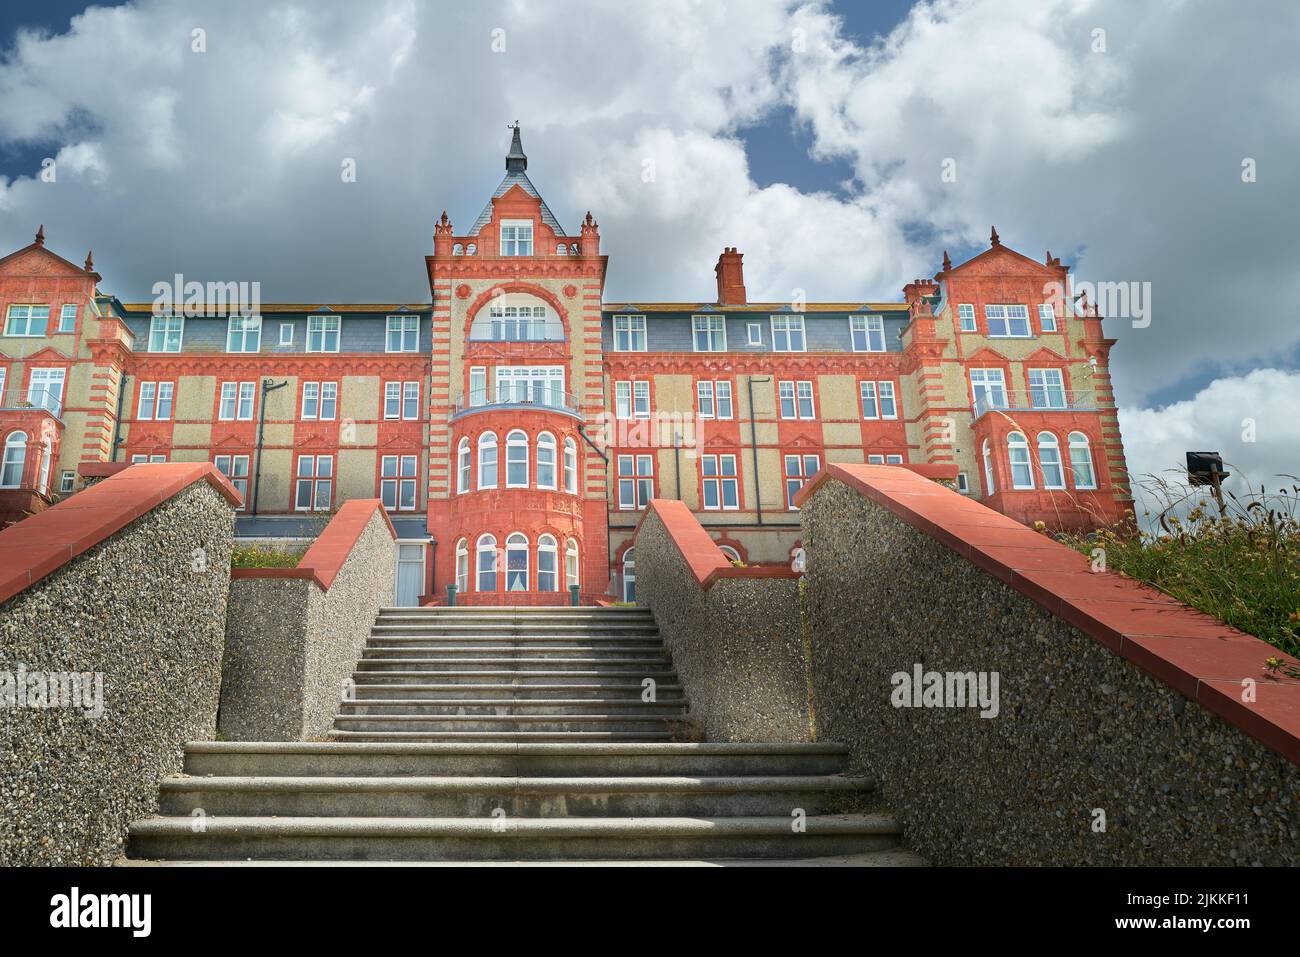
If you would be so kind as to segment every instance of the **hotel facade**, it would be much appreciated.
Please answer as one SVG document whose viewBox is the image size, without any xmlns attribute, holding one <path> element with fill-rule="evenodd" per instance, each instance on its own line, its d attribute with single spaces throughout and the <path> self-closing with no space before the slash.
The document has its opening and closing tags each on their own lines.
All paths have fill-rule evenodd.
<svg viewBox="0 0 1300 957">
<path fill-rule="evenodd" d="M 304 539 L 346 499 L 381 498 L 400 534 L 395 593 L 401 605 L 455 601 L 462 604 L 559 604 L 570 600 L 631 599 L 636 588 L 632 533 L 650 497 L 682 499 L 734 561 L 788 564 L 800 541 L 793 496 L 827 462 L 874 462 L 917 467 L 1023 523 L 1077 529 L 1120 521 L 1132 503 L 1108 368 L 1110 347 L 1096 306 L 1073 300 L 1066 267 L 1049 254 L 1041 262 L 1003 246 L 995 230 L 985 252 L 905 285 L 899 302 L 750 302 L 740 252 L 727 247 L 715 264 L 716 296 L 701 302 L 605 302 L 606 259 L 590 212 L 573 232 L 563 227 L 531 182 L 517 127 L 503 180 L 475 221 L 459 233 L 445 212 L 434 226 L 426 303 L 261 305 L 256 311 L 206 304 L 125 303 L 103 290 L 89 254 L 81 266 L 48 249 L 44 237 L 0 259 L 0 524 L 20 520 L 115 470 L 143 461 L 214 461 L 245 498 L 236 531 L 248 539 Z"/>
</svg>

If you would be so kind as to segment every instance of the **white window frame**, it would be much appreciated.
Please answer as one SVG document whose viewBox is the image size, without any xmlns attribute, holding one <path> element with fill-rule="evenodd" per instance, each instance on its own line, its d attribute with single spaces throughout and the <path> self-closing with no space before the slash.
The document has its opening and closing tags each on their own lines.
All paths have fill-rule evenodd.
<svg viewBox="0 0 1300 957">
<path fill-rule="evenodd" d="M 1079 490 L 1094 490 L 1098 488 L 1096 469 L 1091 453 L 1090 440 L 1086 434 L 1078 431 L 1072 431 L 1068 437 L 1069 459 L 1073 480 L 1074 487 Z M 1079 480 L 1081 472 L 1085 472 L 1087 477 L 1086 483 Z"/>
<path fill-rule="evenodd" d="M 1033 490 L 1035 486 L 1033 475 L 1033 466 L 1027 438 L 1021 432 L 1012 432 L 1008 434 L 1006 442 L 1011 473 L 1011 482 L 1013 490 Z"/>
<path fill-rule="evenodd" d="M 613 318 L 613 332 L 614 352 L 643 352 L 648 350 L 648 335 L 645 315 L 625 314 L 616 314 Z"/>
<path fill-rule="evenodd" d="M 535 225 L 532 219 L 507 219 L 500 222 L 500 257 L 525 257 L 534 255 L 534 239 Z"/>
<path fill-rule="evenodd" d="M 341 344 L 341 317 L 334 315 L 311 315 L 307 317 L 306 353 L 339 353 Z M 332 349 L 330 346 L 332 336 Z"/>
<path fill-rule="evenodd" d="M 457 447 L 457 494 L 466 494 L 470 489 L 472 473 L 472 455 L 470 442 L 468 437 L 462 437 L 459 441 Z"/>
<path fill-rule="evenodd" d="M 62 470 L 60 478 L 60 482 L 59 493 L 64 495 L 72 493 L 75 489 L 76 472 L 73 470 Z"/>
<path fill-rule="evenodd" d="M 577 442 L 570 437 L 564 440 L 563 451 L 563 474 L 564 490 L 570 494 L 578 494 Z"/>
<path fill-rule="evenodd" d="M 418 352 L 419 348 L 419 316 L 411 314 L 386 315 L 385 346 L 385 352 L 390 353 Z M 397 336 L 397 348 L 393 348 L 393 335 Z"/>
<path fill-rule="evenodd" d="M 1033 331 L 1030 323 L 1028 306 L 1023 304 L 1009 303 L 1005 304 L 987 304 L 984 309 L 989 338 L 1033 338 Z M 1012 331 L 1015 322 L 1023 322 L 1025 331 L 1021 333 Z M 1006 330 L 1001 332 L 995 332 L 995 323 L 1001 324 L 997 327 Z M 1016 315 L 1012 315 L 1012 310 L 1018 311 Z"/>
<path fill-rule="evenodd" d="M 787 511 L 799 511 L 793 500 L 798 493 L 821 470 L 821 459 L 819 454 L 809 453 L 793 452 L 782 454 L 782 477 L 786 495 Z M 793 472 L 790 467 L 791 460 L 796 461 L 797 467 Z M 813 464 L 811 472 L 808 467 L 810 459 Z"/>
<path fill-rule="evenodd" d="M 536 488 L 556 491 L 559 478 L 557 457 L 558 453 L 558 446 L 555 436 L 546 430 L 538 434 L 536 442 L 535 467 L 536 473 Z M 544 469 L 549 469 L 549 477 L 545 474 Z"/>
<path fill-rule="evenodd" d="M 618 509 L 626 511 L 638 511 L 644 509 L 653 497 L 654 487 L 654 456 L 645 454 L 619 454 L 616 461 L 616 478 L 618 485 Z"/>
<path fill-rule="evenodd" d="M 420 400 L 421 390 L 419 381 L 403 381 L 402 386 L 402 421 L 418 421 L 420 417 Z"/>
<path fill-rule="evenodd" d="M 333 497 L 333 485 L 335 476 L 333 455 L 308 455 L 298 455 L 295 465 L 294 511 L 326 511 L 330 509 Z M 309 485 L 308 494 L 309 503 L 305 505 L 301 504 L 304 483 Z M 304 462 L 309 463 L 309 470 L 304 472 L 303 468 Z M 321 471 L 322 464 L 326 464 L 325 471 Z"/>
<path fill-rule="evenodd" d="M 701 483 L 701 508 L 707 511 L 738 511 L 740 507 L 738 461 L 738 456 L 733 453 L 700 455 Z M 713 494 L 713 503 L 710 505 L 710 489 Z"/>
<path fill-rule="evenodd" d="M 576 540 L 570 538 L 565 541 L 564 552 L 564 569 L 566 590 L 576 586 L 580 586 L 581 580 L 581 571 L 579 551 Z"/>
<path fill-rule="evenodd" d="M 807 341 L 805 320 L 803 314 L 791 314 L 787 315 L 771 315 L 770 320 L 773 352 L 784 352 L 801 353 L 806 351 Z M 786 347 L 782 348 L 779 344 L 778 334 L 784 337 Z M 794 338 L 797 333 L 799 345 L 794 348 Z"/>
<path fill-rule="evenodd" d="M 538 536 L 537 552 L 536 589 L 541 592 L 556 592 L 560 590 L 559 548 L 557 539 L 549 533 L 544 533 Z M 550 574 L 550 588 L 544 584 L 543 576 Z M 549 556 L 549 570 L 544 568 L 543 558 Z"/>
<path fill-rule="evenodd" d="M 506 488 L 528 488 L 530 476 L 530 458 L 529 441 L 526 431 L 515 429 L 507 433 L 505 445 Z M 522 481 L 512 479 L 512 465 L 522 476 Z"/>
<path fill-rule="evenodd" d="M 500 447 L 495 432 L 487 431 L 479 435 L 477 442 L 477 455 L 476 488 L 480 490 L 497 488 L 500 481 Z M 487 476 L 489 467 L 491 478 L 489 483 Z"/>
<path fill-rule="evenodd" d="M 762 325 L 758 322 L 749 322 L 747 325 L 747 346 L 754 347 L 760 347 L 763 345 L 762 334 Z"/>
<path fill-rule="evenodd" d="M 977 331 L 977 322 L 975 308 L 973 304 L 967 303 L 962 303 L 957 305 L 958 315 L 958 327 L 960 332 L 969 333 L 973 333 Z"/>
<path fill-rule="evenodd" d="M 497 579 L 500 574 L 500 558 L 496 543 L 495 536 L 489 533 L 484 533 L 476 540 L 474 562 L 475 592 L 497 592 L 499 583 Z M 491 587 L 484 588 L 484 579 L 486 575 L 492 575 Z"/>
<path fill-rule="evenodd" d="M 880 419 L 885 420 L 898 420 L 898 412 L 897 391 L 893 380 L 879 380 L 877 384 L 878 398 L 880 410 Z"/>
<path fill-rule="evenodd" d="M 236 315 L 228 318 L 227 326 L 226 353 L 259 353 L 261 344 L 262 320 L 261 316 L 244 316 Z M 250 338 L 256 342 L 250 349 L 249 344 Z M 237 337 L 239 348 L 235 348 Z"/>
<path fill-rule="evenodd" d="M 986 438 L 981 445 L 981 455 L 983 466 L 985 487 L 984 492 L 986 496 L 994 494 L 996 490 L 991 443 Z"/>
<path fill-rule="evenodd" d="M 531 554 L 527 535 L 519 531 L 510 533 L 507 537 L 504 553 L 505 557 L 505 577 L 503 583 L 505 592 L 520 591 L 526 592 L 530 590 L 531 572 Z M 511 588 L 511 582 L 512 572 L 516 575 L 522 570 L 522 588 Z M 511 556 L 523 555 L 523 569 L 516 567 L 512 569 Z"/>
<path fill-rule="evenodd" d="M 280 322 L 279 327 L 278 346 L 292 346 L 295 340 L 294 325 L 292 322 Z"/>
<path fill-rule="evenodd" d="M 877 353 L 887 351 L 883 316 L 862 314 L 849 316 L 852 351 L 859 352 Z M 860 335 L 862 340 L 862 347 L 857 343 Z"/>
<path fill-rule="evenodd" d="M 9 306 L 7 310 L 4 335 L 9 337 L 42 338 L 48 335 L 48 328 L 50 307 L 45 305 L 16 303 Z M 44 310 L 42 328 L 40 332 L 32 332 L 32 320 L 38 318 L 34 313 Z M 15 324 L 15 320 L 19 320 L 23 323 L 21 331 L 17 331 L 19 327 Z M 15 310 L 26 310 L 22 315 L 15 315 Z"/>
<path fill-rule="evenodd" d="M 1064 490 L 1066 486 L 1065 472 L 1061 452 L 1059 439 L 1049 431 L 1042 431 L 1037 434 L 1036 438 L 1040 472 L 1045 490 Z"/>
<path fill-rule="evenodd" d="M 692 338 L 693 350 L 698 353 L 719 352 L 725 352 L 727 348 L 726 343 L 726 331 L 725 316 L 716 314 L 692 315 Z M 701 345 L 701 336 L 704 341 L 703 349 Z"/>
<path fill-rule="evenodd" d="M 1046 333 L 1054 333 L 1058 331 L 1055 309 L 1051 303 L 1039 303 L 1038 308 L 1040 327 L 1040 331 Z"/>
<path fill-rule="evenodd" d="M 214 456 L 213 462 L 215 466 L 230 482 L 233 487 L 240 493 L 241 502 L 236 511 L 244 511 L 247 504 L 247 496 L 249 481 L 250 455 L 222 454 Z"/>
<path fill-rule="evenodd" d="M 1030 391 L 1030 407 L 1037 410 L 1062 410 L 1067 408 L 1068 402 L 1063 372 L 1057 368 L 1029 368 L 1026 373 Z M 1035 400 L 1036 394 L 1041 394 L 1044 402 L 1040 403 Z"/>
<path fill-rule="evenodd" d="M 467 539 L 461 538 L 455 545 L 455 582 L 458 592 L 463 594 L 468 591 L 469 577 L 469 552 Z"/>
<path fill-rule="evenodd" d="M 418 503 L 418 460 L 416 454 L 408 455 L 381 455 L 380 488 L 380 496 L 381 502 L 387 511 L 414 511 Z M 390 497 L 393 504 L 389 505 Z"/>
<path fill-rule="evenodd" d="M 57 333 L 64 334 L 74 333 L 75 331 L 79 308 L 77 303 L 66 303 L 61 306 L 58 325 L 56 329 Z"/>
<path fill-rule="evenodd" d="M 152 316 L 150 320 L 150 326 L 147 351 L 151 353 L 177 353 L 182 351 L 184 334 L 184 316 Z"/>
<path fill-rule="evenodd" d="M 981 367 L 969 369 L 969 379 L 971 384 L 973 408 L 978 408 L 981 393 L 990 393 L 994 396 L 987 404 L 988 409 L 1008 409 L 1008 397 L 1005 371 L 1000 368 L 989 368 Z"/>
</svg>

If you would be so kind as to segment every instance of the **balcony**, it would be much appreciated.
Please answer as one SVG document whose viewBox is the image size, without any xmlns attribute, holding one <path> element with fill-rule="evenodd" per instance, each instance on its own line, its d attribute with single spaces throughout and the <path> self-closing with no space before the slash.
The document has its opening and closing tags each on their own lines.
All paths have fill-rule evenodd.
<svg viewBox="0 0 1300 957">
<path fill-rule="evenodd" d="M 1094 391 L 1066 391 L 1058 389 L 1032 389 L 1028 392 L 1011 392 L 984 389 L 977 394 L 973 406 L 975 420 L 992 411 L 1050 413 L 1061 412 L 1096 411 L 1097 407 Z"/>
<path fill-rule="evenodd" d="M 37 385 L 27 389 L 13 389 L 0 392 L 0 411 L 43 411 L 48 413 L 62 424 L 62 389 L 52 390 Z"/>
<path fill-rule="evenodd" d="M 494 392 L 490 390 L 473 390 L 457 397 L 452 404 L 452 421 L 473 413 L 503 410 L 527 410 L 559 412 L 581 420 L 580 404 L 578 396 L 550 388 L 539 388 L 535 382 L 532 389 L 514 388 L 502 388 Z"/>
</svg>

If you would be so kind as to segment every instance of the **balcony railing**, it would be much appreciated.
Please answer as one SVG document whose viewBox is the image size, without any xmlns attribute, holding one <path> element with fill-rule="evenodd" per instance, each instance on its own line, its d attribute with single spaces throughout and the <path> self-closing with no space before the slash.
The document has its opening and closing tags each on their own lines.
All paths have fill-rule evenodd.
<svg viewBox="0 0 1300 957">
<path fill-rule="evenodd" d="M 1027 392 L 981 391 L 976 397 L 973 408 L 976 419 L 991 411 L 1054 412 L 1095 411 L 1097 407 L 1094 391 L 1068 391 L 1057 389 L 1031 389 Z"/>
<path fill-rule="evenodd" d="M 561 412 L 581 419 L 580 404 L 578 396 L 547 387 L 541 387 L 534 383 L 529 389 L 517 384 L 495 390 L 473 390 L 456 398 L 452 404 L 452 413 L 454 417 L 474 412 L 498 409 L 536 409 Z"/>
<path fill-rule="evenodd" d="M 62 418 L 62 389 L 54 390 L 39 386 L 34 386 L 26 389 L 13 389 L 0 392 L 0 411 L 41 409 L 48 412 L 56 418 Z"/>
</svg>

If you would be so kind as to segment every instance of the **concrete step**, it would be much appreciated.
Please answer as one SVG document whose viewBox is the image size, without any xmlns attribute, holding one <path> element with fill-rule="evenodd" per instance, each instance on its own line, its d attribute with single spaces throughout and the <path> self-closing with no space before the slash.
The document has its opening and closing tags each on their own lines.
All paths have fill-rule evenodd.
<svg viewBox="0 0 1300 957">
<path fill-rule="evenodd" d="M 132 858 L 323 860 L 590 860 L 809 857 L 891 850 L 899 845 L 899 827 L 892 817 L 881 814 L 807 816 L 802 831 L 795 829 L 791 816 L 711 817 L 487 818 L 213 817 L 197 832 L 192 817 L 157 817 L 132 824 L 127 851 Z"/>
<path fill-rule="evenodd" d="M 616 656 L 593 656 L 535 657 L 523 655 L 477 655 L 470 653 L 462 656 L 363 658 L 356 663 L 356 670 L 360 672 L 377 671 L 410 670 L 416 668 L 427 668 L 431 670 L 451 670 L 489 668 L 496 666 L 507 666 L 520 670 L 537 671 L 582 668 L 631 667 L 663 670 L 671 667 L 671 661 L 666 655 Z"/>
<path fill-rule="evenodd" d="M 604 667 L 540 669 L 523 669 L 485 665 L 433 668 L 415 667 L 409 662 L 404 669 L 371 669 L 353 672 L 352 677 L 355 684 L 392 683 L 480 683 L 484 682 L 553 683 L 564 683 L 571 680 L 580 683 L 602 680 L 616 683 L 649 678 L 661 684 L 678 683 L 676 672 L 668 667 Z"/>
<path fill-rule="evenodd" d="M 476 646 L 455 644 L 439 645 L 415 645 L 367 647 L 362 650 L 362 660 L 377 660 L 409 658 L 485 658 L 500 657 L 537 659 L 554 658 L 668 658 L 662 645 L 657 643 L 640 646 L 587 646 L 575 645 L 536 646 L 503 645 L 494 643 Z"/>
<path fill-rule="evenodd" d="M 630 621 L 653 620 L 652 610 L 645 608 L 545 607 L 471 607 L 458 606 L 454 607 L 384 607 L 379 610 L 379 617 L 407 617 L 425 619 L 450 620 L 462 619 L 473 620 L 560 620 L 564 621 L 607 620 Z"/>
<path fill-rule="evenodd" d="M 644 861 L 635 859 L 610 861 L 593 860 L 465 861 L 273 861 L 236 860 L 232 861 L 166 860 L 134 860 L 123 858 L 113 864 L 118 867 L 147 868 L 163 867 L 220 868 L 299 867 L 362 868 L 385 867 L 571 868 L 600 867 L 630 868 L 797 867 L 923 867 L 929 864 L 924 858 L 900 846 L 890 850 L 807 858 L 691 859 Z"/>
<path fill-rule="evenodd" d="M 383 731 L 438 733 L 468 731 L 491 732 L 566 732 L 599 731 L 630 734 L 671 730 L 670 723 L 681 719 L 673 715 L 647 714 L 618 715 L 597 712 L 593 713 L 538 714 L 528 713 L 508 715 L 486 714 L 452 714 L 434 715 L 412 714 L 336 714 L 333 725 L 335 730 L 364 732 Z"/>
<path fill-rule="evenodd" d="M 580 635 L 598 637 L 616 637 L 626 635 L 658 635 L 658 627 L 653 621 L 628 623 L 585 623 L 547 622 L 543 624 L 524 623 L 456 622 L 429 622 L 380 618 L 372 627 L 372 635 L 432 634 L 455 635 L 508 635 L 546 637 L 556 637 L 568 635 Z"/>
<path fill-rule="evenodd" d="M 496 682 L 468 683 L 427 683 L 356 684 L 352 687 L 356 701 L 407 700 L 441 701 L 509 698 L 518 701 L 555 698 L 576 699 L 602 699 L 614 702 L 639 702 L 644 689 L 640 682 L 614 681 L 591 681 L 585 683 L 559 684 L 527 684 Z M 656 683 L 655 691 L 658 701 L 685 699 L 683 687 L 679 684 Z"/>
<path fill-rule="evenodd" d="M 431 743 L 499 743 L 504 744 L 581 742 L 594 743 L 666 743 L 675 741 L 680 737 L 669 731 L 652 731 L 622 732 L 602 730 L 562 731 L 531 730 L 527 731 L 477 731 L 465 730 L 438 732 L 416 731 L 382 731 L 376 730 L 352 731 L 335 729 L 329 733 L 330 741 L 385 743 L 408 742 Z"/>
<path fill-rule="evenodd" d="M 547 715 L 579 714 L 589 712 L 619 716 L 660 714 L 678 716 L 686 714 L 688 701 L 681 697 L 645 702 L 632 698 L 613 700 L 605 698 L 575 699 L 558 697 L 546 699 L 517 700 L 513 698 L 497 699 L 454 699 L 431 701 L 421 699 L 345 700 L 340 703 L 342 715 L 492 715 L 496 716 L 536 714 Z"/>
<path fill-rule="evenodd" d="M 866 779 L 835 776 L 755 777 L 536 777 L 178 777 L 161 782 L 160 815 L 187 816 L 200 809 L 208 816 L 265 817 L 489 817 L 503 812 L 511 818 L 595 817 L 678 817 L 789 816 L 798 808 L 807 815 L 864 811 L 871 804 L 871 785 Z"/>
<path fill-rule="evenodd" d="M 833 743 L 583 743 L 573 740 L 557 743 L 192 742 L 186 745 L 184 769 L 187 775 L 248 776 L 286 775 L 387 776 L 402 775 L 523 776 L 765 776 L 832 775 L 845 769 L 848 749 Z"/>
</svg>

